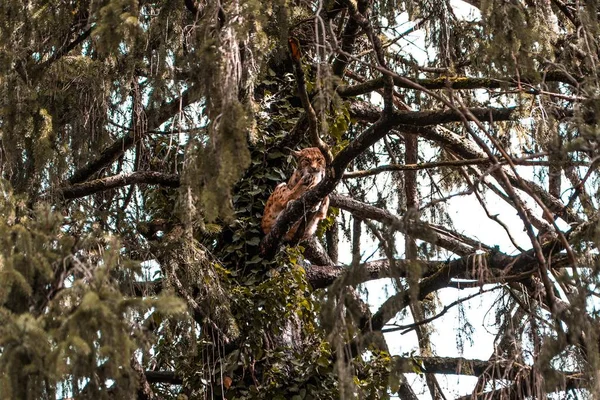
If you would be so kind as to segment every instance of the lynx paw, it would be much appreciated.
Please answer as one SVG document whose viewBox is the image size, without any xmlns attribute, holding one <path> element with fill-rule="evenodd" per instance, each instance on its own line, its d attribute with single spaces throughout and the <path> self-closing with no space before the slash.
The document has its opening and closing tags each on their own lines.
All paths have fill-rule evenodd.
<svg viewBox="0 0 600 400">
<path fill-rule="evenodd" d="M 316 179 L 314 175 L 309 173 L 307 173 L 302 177 L 301 182 L 302 186 L 311 187 L 314 185 Z"/>
</svg>

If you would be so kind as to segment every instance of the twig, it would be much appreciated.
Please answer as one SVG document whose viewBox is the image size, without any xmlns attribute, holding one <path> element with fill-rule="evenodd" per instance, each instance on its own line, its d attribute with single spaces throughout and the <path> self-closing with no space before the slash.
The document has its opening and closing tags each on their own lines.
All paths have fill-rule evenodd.
<svg viewBox="0 0 600 400">
<path fill-rule="evenodd" d="M 331 164 L 333 157 L 327 145 L 320 137 L 318 119 L 315 111 L 311 103 L 307 92 L 304 74 L 301 63 L 301 52 L 298 40 L 295 38 L 289 38 L 288 43 L 290 48 L 291 58 L 293 62 L 299 96 L 308 119 L 309 128 L 309 132 L 312 144 L 320 150 L 325 158 L 327 166 Z"/>
<path fill-rule="evenodd" d="M 420 326 L 431 322 L 441 317 L 449 311 L 450 309 L 459 304 L 486 293 L 491 292 L 504 287 L 503 285 L 499 285 L 487 290 L 481 290 L 478 292 L 473 294 L 457 300 L 447 305 L 437 314 L 433 316 L 429 317 L 417 322 L 405 325 L 397 325 L 393 328 L 382 329 L 382 333 L 389 333 L 398 331 L 402 331 L 401 336 Z"/>
</svg>

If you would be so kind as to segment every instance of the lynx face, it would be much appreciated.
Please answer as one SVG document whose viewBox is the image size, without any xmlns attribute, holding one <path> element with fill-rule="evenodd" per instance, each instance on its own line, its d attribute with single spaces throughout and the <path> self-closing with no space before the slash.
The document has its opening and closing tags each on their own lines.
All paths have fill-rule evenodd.
<svg viewBox="0 0 600 400">
<path fill-rule="evenodd" d="M 322 154 L 318 148 L 306 148 L 299 151 L 292 151 L 297 160 L 297 168 L 293 173 L 288 183 L 282 183 L 277 186 L 269 198 L 266 205 L 263 216 L 261 226 L 266 235 L 269 233 L 282 211 L 283 211 L 290 201 L 297 199 L 310 189 L 318 184 L 324 178 L 326 162 Z M 305 238 L 313 235 L 316 230 L 318 222 L 326 217 L 327 210 L 330 200 L 326 197 L 317 208 L 317 213 L 307 222 L 304 237 Z M 297 222 L 286 234 L 286 239 L 291 241 L 301 222 Z"/>
<path fill-rule="evenodd" d="M 315 179 L 311 187 L 316 185 L 324 178 L 325 172 L 325 160 L 321 152 L 318 148 L 307 148 L 293 153 L 297 160 L 298 164 L 297 170 L 300 177 L 302 177 L 308 174 L 312 175 Z"/>
</svg>

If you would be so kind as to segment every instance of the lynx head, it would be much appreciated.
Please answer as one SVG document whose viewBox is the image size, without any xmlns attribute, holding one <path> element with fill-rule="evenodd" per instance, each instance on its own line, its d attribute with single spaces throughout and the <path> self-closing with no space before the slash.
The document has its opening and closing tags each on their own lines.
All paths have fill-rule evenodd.
<svg viewBox="0 0 600 400">
<path fill-rule="evenodd" d="M 307 174 L 311 174 L 316 177 L 318 182 L 323 179 L 325 172 L 326 162 L 320 150 L 314 146 L 310 148 L 305 148 L 299 151 L 292 151 L 297 161 L 297 171 L 299 171 L 301 177 Z"/>
</svg>

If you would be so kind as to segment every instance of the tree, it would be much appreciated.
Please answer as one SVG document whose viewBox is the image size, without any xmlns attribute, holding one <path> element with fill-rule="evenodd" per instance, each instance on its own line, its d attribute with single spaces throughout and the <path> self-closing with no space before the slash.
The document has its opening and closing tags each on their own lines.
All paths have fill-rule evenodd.
<svg viewBox="0 0 600 400">
<path fill-rule="evenodd" d="M 467 398 L 541 398 L 553 393 L 593 397 L 599 395 L 598 244 L 599 89 L 599 3 L 558 0 L 500 1 L 199 1 L 135 0 L 30 1 L 4 0 L 0 5 L 0 175 L 0 393 L 2 398 L 219 398 L 238 399 L 417 398 L 419 384 L 405 374 L 418 373 L 432 398 L 447 398 L 448 388 L 438 382 L 440 374 L 478 377 Z M 467 299 L 493 296 L 495 347 L 482 350 L 489 359 L 437 356 L 433 327 L 442 315 L 457 310 L 467 323 L 455 332 L 458 341 L 471 335 Z M 259 229 L 263 207 L 274 186 L 288 178 L 293 168 L 289 149 L 318 146 L 329 160 L 325 179 L 286 210 L 266 237 Z M 327 195 L 332 204 L 314 239 L 283 244 L 284 233 Z M 455 218 L 483 211 L 494 242 L 479 239 L 477 228 Z M 388 283 L 382 305 L 370 309 L 364 284 L 381 279 Z M 389 348 L 393 331 L 418 339 L 412 351 L 393 353 Z M 444 288 L 467 289 L 455 302 L 438 295 Z M 476 200 L 477 209 L 452 213 L 458 201 Z"/>
</svg>

